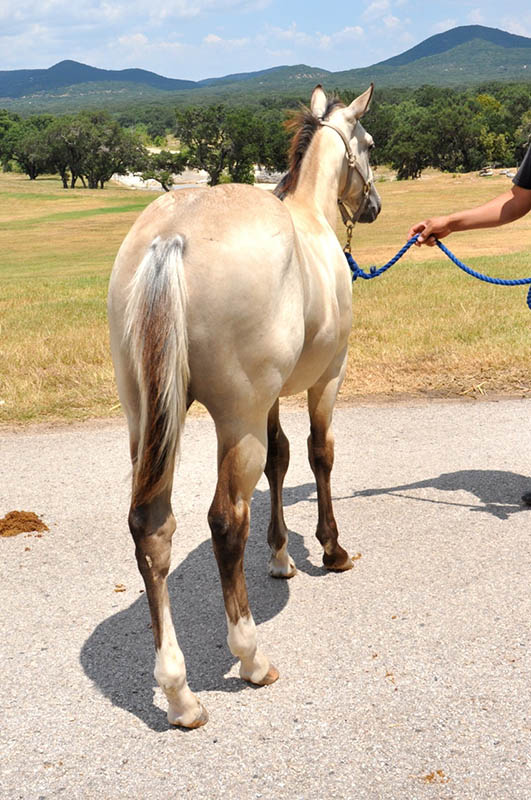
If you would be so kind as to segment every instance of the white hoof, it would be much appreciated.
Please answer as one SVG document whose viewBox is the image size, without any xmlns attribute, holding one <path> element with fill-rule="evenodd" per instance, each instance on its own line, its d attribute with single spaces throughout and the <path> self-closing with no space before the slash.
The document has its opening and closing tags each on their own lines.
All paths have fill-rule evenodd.
<svg viewBox="0 0 531 800">
<path fill-rule="evenodd" d="M 202 704 L 198 701 L 198 709 L 194 712 L 179 713 L 174 711 L 170 705 L 167 716 L 169 724 L 186 728 L 193 729 L 201 727 L 205 725 L 209 719 L 207 711 Z"/>
<path fill-rule="evenodd" d="M 261 686 L 270 685 L 278 680 L 279 676 L 279 672 L 273 665 L 269 665 L 267 672 L 259 677 L 259 675 L 256 671 L 253 673 L 248 673 L 244 668 L 242 664 L 240 667 L 240 677 L 244 680 L 255 685 Z"/>
<path fill-rule="evenodd" d="M 292 578 L 297 572 L 295 564 L 289 553 L 284 554 L 277 554 L 277 556 L 271 556 L 269 563 L 268 570 L 271 577 L 287 579 Z"/>
</svg>

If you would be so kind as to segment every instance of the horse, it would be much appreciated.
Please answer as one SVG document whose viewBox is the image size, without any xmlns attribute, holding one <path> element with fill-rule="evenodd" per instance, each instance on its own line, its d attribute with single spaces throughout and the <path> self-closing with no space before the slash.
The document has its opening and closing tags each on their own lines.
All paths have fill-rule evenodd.
<svg viewBox="0 0 531 800">
<path fill-rule="evenodd" d="M 193 729 L 206 724 L 208 713 L 187 684 L 185 662 L 174 631 L 167 587 L 172 536 L 177 526 L 171 505 L 173 475 L 186 413 L 194 399 L 206 407 L 216 425 L 218 479 L 208 518 L 224 599 L 230 652 L 240 661 L 240 678 L 258 686 L 272 684 L 280 675 L 258 646 L 256 629 L 249 605 L 243 566 L 245 544 L 249 534 L 251 495 L 264 469 L 270 486 L 271 514 L 267 537 L 271 552 L 269 572 L 275 578 L 291 578 L 297 570 L 287 548 L 288 534 L 282 511 L 282 487 L 289 460 L 289 444 L 279 422 L 279 397 L 307 391 L 310 422 L 308 457 L 316 480 L 318 499 L 317 537 L 322 545 L 324 567 L 338 572 L 350 569 L 354 563 L 339 543 L 331 499 L 330 480 L 334 451 L 331 423 L 334 404 L 345 373 L 348 339 L 352 317 L 352 294 L 349 268 L 335 232 L 338 204 L 350 227 L 356 222 L 373 222 L 381 208 L 368 157 L 374 142 L 359 121 L 370 106 L 373 84 L 349 105 L 328 98 L 320 85 L 314 89 L 309 107 L 300 110 L 290 150 L 289 170 L 273 193 L 249 185 L 230 184 L 186 189 L 160 196 L 143 211 L 120 246 L 111 275 L 108 300 L 111 349 L 120 401 L 127 417 L 132 467 L 132 491 L 128 522 L 151 613 L 155 650 L 155 678 L 167 697 L 169 724 Z"/>
</svg>

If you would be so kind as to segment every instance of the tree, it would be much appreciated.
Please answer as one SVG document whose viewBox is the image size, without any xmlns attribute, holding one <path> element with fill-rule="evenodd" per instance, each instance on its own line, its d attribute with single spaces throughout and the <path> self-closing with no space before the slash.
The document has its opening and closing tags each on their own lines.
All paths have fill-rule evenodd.
<svg viewBox="0 0 531 800">
<path fill-rule="evenodd" d="M 484 122 L 481 114 L 474 114 L 474 110 L 461 103 L 455 103 L 442 108 L 434 115 L 434 130 L 437 139 L 436 154 L 432 164 L 444 171 L 453 172 L 468 172 L 478 169 L 486 163 L 486 155 L 482 147 L 481 138 Z"/>
<path fill-rule="evenodd" d="M 433 164 L 438 143 L 436 131 L 433 124 L 433 115 L 432 111 L 421 106 L 417 106 L 411 101 L 406 101 L 399 105 L 396 112 L 394 129 L 387 148 L 388 156 L 393 169 L 397 169 L 397 180 L 420 177 L 423 169 Z"/>
<path fill-rule="evenodd" d="M 62 117 L 54 120 L 47 128 L 44 136 L 46 146 L 48 150 L 48 164 L 50 171 L 59 173 L 63 184 L 63 188 L 68 189 L 71 166 L 71 158 L 72 154 L 71 149 L 68 144 L 68 135 L 73 124 L 73 117 Z"/>
<path fill-rule="evenodd" d="M 186 153 L 182 152 L 175 153 L 165 150 L 158 153 L 148 153 L 145 166 L 143 167 L 142 176 L 142 180 L 154 179 L 159 181 L 165 191 L 169 191 L 174 183 L 174 175 L 179 174 L 183 172 L 188 162 L 188 157 Z"/>
<path fill-rule="evenodd" d="M 147 152 L 136 134 L 125 130 L 106 112 L 83 112 L 78 116 L 79 130 L 83 145 L 80 164 L 81 174 L 86 177 L 89 189 L 104 188 L 104 184 L 111 178 L 114 173 L 121 174 L 141 169 L 147 157 Z"/>
<path fill-rule="evenodd" d="M 198 107 L 190 107 L 176 112 L 177 119 L 176 134 L 180 141 L 189 149 L 189 165 L 194 168 L 205 170 L 209 175 L 209 185 L 213 186 L 219 183 L 223 171 L 227 167 L 231 144 L 226 128 L 226 115 L 225 108 L 221 103 L 204 108 Z"/>
<path fill-rule="evenodd" d="M 46 130 L 53 118 L 48 115 L 43 115 L 16 122 L 8 128 L 4 141 L 5 155 L 8 159 L 13 157 L 31 180 L 35 180 L 39 174 L 46 172 L 49 168 L 49 153 L 46 141 Z"/>
<path fill-rule="evenodd" d="M 12 147 L 11 140 L 8 136 L 8 134 L 13 125 L 21 121 L 19 116 L 11 113 L 4 109 L 0 109 L 0 162 L 4 171 L 9 170 L 9 163 L 12 157 Z"/>
<path fill-rule="evenodd" d="M 78 178 L 82 181 L 84 187 L 86 188 L 86 183 L 84 177 L 84 162 L 86 155 L 88 145 L 81 115 L 70 117 L 63 117 L 58 120 L 54 131 L 59 141 L 56 144 L 57 148 L 64 148 L 67 166 L 70 172 L 70 187 L 74 189 Z"/>
<path fill-rule="evenodd" d="M 289 138 L 282 124 L 282 112 L 274 110 L 257 112 L 244 108 L 228 110 L 221 104 L 205 108 L 189 108 L 177 111 L 177 125 L 176 134 L 189 151 L 188 163 L 191 167 L 203 169 L 209 173 L 209 185 L 219 184 L 222 173 L 227 170 L 233 182 L 254 183 L 254 165 L 259 164 L 270 169 L 281 170 L 286 169 Z"/>
<path fill-rule="evenodd" d="M 517 130 L 515 135 L 518 155 L 520 161 L 531 142 L 531 111 L 526 111 L 521 118 L 521 123 Z"/>
<path fill-rule="evenodd" d="M 259 133 L 259 155 L 258 162 L 264 167 L 275 171 L 282 172 L 286 170 L 288 166 L 288 155 L 290 136 L 284 124 L 285 114 L 279 111 L 272 110 L 256 114 L 257 126 Z"/>
<path fill-rule="evenodd" d="M 371 151 L 370 160 L 372 165 L 376 166 L 387 163 L 391 160 L 389 152 L 389 144 L 395 129 L 395 122 L 398 116 L 397 108 L 387 103 L 380 103 L 376 100 L 371 102 L 371 106 L 367 122 L 367 128 L 373 138 L 376 147 Z M 362 123 L 365 125 L 365 118 Z"/>
<path fill-rule="evenodd" d="M 226 136 L 228 141 L 227 166 L 232 182 L 254 184 L 254 166 L 260 159 L 260 148 L 261 132 L 257 118 L 247 109 L 238 109 L 227 113 L 224 123 Z"/>
</svg>

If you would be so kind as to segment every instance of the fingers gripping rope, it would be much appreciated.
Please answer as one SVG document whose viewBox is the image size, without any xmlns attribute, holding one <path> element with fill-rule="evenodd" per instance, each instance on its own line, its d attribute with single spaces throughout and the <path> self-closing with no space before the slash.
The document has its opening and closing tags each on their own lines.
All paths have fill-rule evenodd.
<svg viewBox="0 0 531 800">
<path fill-rule="evenodd" d="M 345 252 L 345 256 L 349 265 L 352 275 L 353 282 L 359 277 L 365 280 L 369 280 L 382 274 L 395 264 L 409 249 L 416 241 L 419 235 L 417 234 L 408 240 L 393 258 L 380 268 L 370 267 L 370 272 L 364 272 L 357 264 L 352 256 L 349 252 Z M 496 285 L 509 286 L 515 286 L 531 284 L 531 278 L 513 279 L 515 280 L 495 278 L 480 273 L 468 267 L 455 256 L 447 247 L 436 238 L 436 244 L 447 257 L 462 270 L 468 274 L 482 281 Z M 531 286 L 527 295 L 527 305 L 531 310 Z"/>
</svg>

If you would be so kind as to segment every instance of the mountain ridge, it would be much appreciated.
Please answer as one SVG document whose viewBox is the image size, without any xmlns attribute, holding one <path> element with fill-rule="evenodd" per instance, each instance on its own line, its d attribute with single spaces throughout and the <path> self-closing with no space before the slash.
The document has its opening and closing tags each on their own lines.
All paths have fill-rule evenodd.
<svg viewBox="0 0 531 800">
<path fill-rule="evenodd" d="M 143 69 L 106 70 L 66 59 L 47 69 L 0 71 L 0 102 L 14 106 L 48 101 L 86 104 L 98 102 L 98 98 L 134 101 L 135 97 L 144 101 L 148 98 L 159 100 L 166 96 L 195 101 L 225 99 L 248 92 L 263 94 L 274 91 L 284 93 L 306 91 L 317 83 L 325 83 L 331 88 L 353 88 L 374 81 L 381 87 L 413 87 L 425 84 L 456 86 L 495 80 L 531 82 L 531 39 L 494 28 L 477 25 L 457 27 L 428 38 L 406 51 L 368 67 L 349 69 L 335 72 L 303 64 L 278 66 L 258 71 L 238 73 L 196 81 L 168 78 Z"/>
<path fill-rule="evenodd" d="M 464 43 L 478 38 L 509 49 L 531 47 L 531 38 L 509 33 L 500 29 L 477 25 L 457 26 L 449 30 L 429 37 L 403 53 L 377 63 L 373 66 L 401 66 L 417 59 L 440 54 Z"/>
</svg>

